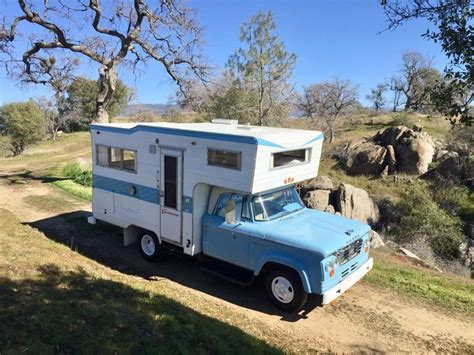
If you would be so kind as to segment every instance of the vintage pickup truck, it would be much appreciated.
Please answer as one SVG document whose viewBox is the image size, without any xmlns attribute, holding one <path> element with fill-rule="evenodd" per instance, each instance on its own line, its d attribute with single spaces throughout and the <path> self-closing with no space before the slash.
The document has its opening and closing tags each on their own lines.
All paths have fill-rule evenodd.
<svg viewBox="0 0 474 355">
<path fill-rule="evenodd" d="M 207 261 L 214 261 L 215 272 L 233 276 L 241 283 L 248 283 L 258 277 L 264 277 L 267 292 L 274 304 L 285 311 L 297 311 L 304 306 L 310 294 L 320 295 L 322 304 L 327 304 L 338 297 L 360 279 L 372 268 L 373 259 L 369 257 L 370 242 L 368 225 L 342 217 L 306 208 L 302 202 L 295 187 L 298 182 L 315 177 L 318 170 L 323 137 L 321 132 L 240 125 L 235 121 L 216 120 L 211 123 L 187 124 L 156 123 L 150 124 L 99 124 L 91 126 L 93 161 L 93 216 L 89 217 L 90 224 L 101 220 L 124 228 L 124 245 L 136 243 L 141 254 L 148 260 L 156 260 L 167 249 Z"/>
</svg>

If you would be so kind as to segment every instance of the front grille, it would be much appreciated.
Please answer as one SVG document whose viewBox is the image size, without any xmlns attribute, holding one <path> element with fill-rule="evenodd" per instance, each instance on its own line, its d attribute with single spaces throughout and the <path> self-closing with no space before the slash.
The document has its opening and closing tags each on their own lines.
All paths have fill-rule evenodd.
<svg viewBox="0 0 474 355">
<path fill-rule="evenodd" d="M 348 268 L 342 271 L 341 274 L 341 278 L 345 278 L 347 276 L 355 270 L 357 269 L 358 265 L 358 263 L 356 262 L 349 267 L 351 268 Z"/>
<path fill-rule="evenodd" d="M 355 257 L 361 252 L 362 246 L 362 239 L 358 239 L 352 243 L 340 249 L 336 254 L 336 255 L 339 265 L 342 265 L 346 263 Z"/>
</svg>

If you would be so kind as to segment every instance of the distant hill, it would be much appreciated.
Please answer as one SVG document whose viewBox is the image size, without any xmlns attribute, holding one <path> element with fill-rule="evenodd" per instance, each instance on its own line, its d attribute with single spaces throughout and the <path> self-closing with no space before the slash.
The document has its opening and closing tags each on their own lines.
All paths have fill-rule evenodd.
<svg viewBox="0 0 474 355">
<path fill-rule="evenodd" d="M 139 113 L 145 113 L 143 112 L 152 113 L 156 115 L 161 115 L 166 114 L 169 110 L 173 109 L 177 112 L 182 112 L 186 111 L 178 105 L 162 104 L 129 104 L 125 110 L 121 114 L 121 116 L 128 117 L 134 116 Z"/>
</svg>

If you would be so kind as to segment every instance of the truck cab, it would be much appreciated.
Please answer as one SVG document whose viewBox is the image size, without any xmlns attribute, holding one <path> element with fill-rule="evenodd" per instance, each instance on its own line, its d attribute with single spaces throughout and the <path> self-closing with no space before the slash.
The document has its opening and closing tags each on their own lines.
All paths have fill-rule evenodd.
<svg viewBox="0 0 474 355">
<path fill-rule="evenodd" d="M 215 188 L 211 192 L 209 207 L 202 220 L 203 236 L 203 254 L 230 263 L 250 271 L 256 276 L 263 274 L 266 289 L 270 298 L 279 308 L 290 311 L 297 310 L 304 306 L 309 294 L 317 294 L 321 296 L 323 305 L 331 302 L 351 286 L 372 268 L 373 262 L 369 255 L 370 242 L 369 238 L 370 226 L 341 217 L 306 208 L 294 186 L 290 186 L 253 195 Z"/>
</svg>

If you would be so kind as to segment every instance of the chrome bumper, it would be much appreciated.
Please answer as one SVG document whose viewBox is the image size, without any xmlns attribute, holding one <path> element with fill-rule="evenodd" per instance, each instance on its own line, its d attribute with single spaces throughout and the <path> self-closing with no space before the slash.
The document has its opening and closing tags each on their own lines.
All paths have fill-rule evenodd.
<svg viewBox="0 0 474 355">
<path fill-rule="evenodd" d="M 322 304 L 327 304 L 331 302 L 337 298 L 341 295 L 363 277 L 372 269 L 373 265 L 373 258 L 369 258 L 368 260 L 349 276 L 341 282 L 322 294 Z"/>
</svg>

